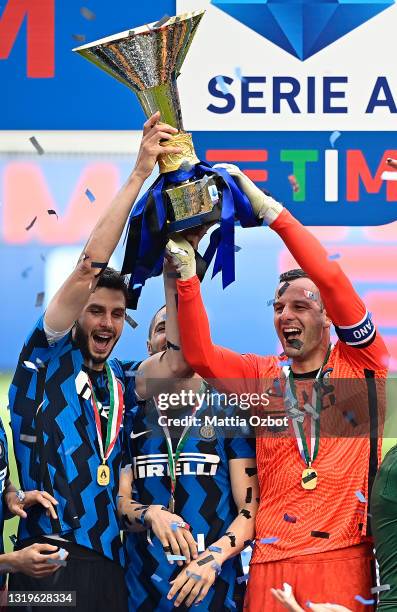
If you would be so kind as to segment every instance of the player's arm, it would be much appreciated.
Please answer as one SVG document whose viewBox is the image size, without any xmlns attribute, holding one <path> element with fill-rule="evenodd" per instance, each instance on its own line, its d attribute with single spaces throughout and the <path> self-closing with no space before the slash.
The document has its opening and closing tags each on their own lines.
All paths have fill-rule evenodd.
<svg viewBox="0 0 397 612">
<path fill-rule="evenodd" d="M 156 113 L 145 122 L 142 140 L 135 167 L 126 182 L 100 218 L 91 234 L 75 269 L 55 295 L 48 306 L 45 316 L 45 324 L 48 329 L 59 333 L 70 329 L 79 316 L 96 284 L 101 272 L 106 266 L 119 240 L 131 209 L 145 180 L 149 177 L 157 161 L 159 154 L 164 153 L 164 149 L 160 144 L 160 140 L 169 140 L 177 130 L 169 125 L 157 123 L 161 114 Z M 179 148 L 170 146 L 166 148 L 171 152 L 180 152 Z"/>
<path fill-rule="evenodd" d="M 43 578 L 52 574 L 58 570 L 64 563 L 68 555 L 67 551 L 63 549 L 61 554 L 59 547 L 52 545 L 35 543 L 35 544 L 11 553 L 0 554 L 0 564 L 5 570 L 12 573 L 19 572 L 35 578 Z"/>
<path fill-rule="evenodd" d="M 59 503 L 55 498 L 45 491 L 40 491 L 36 490 L 26 491 L 18 490 L 8 478 L 4 488 L 3 497 L 8 511 L 5 516 L 6 519 L 10 518 L 14 516 L 18 516 L 24 519 L 27 518 L 26 510 L 37 504 L 39 504 L 45 508 L 48 516 L 49 514 L 52 518 L 57 519 L 55 507 Z"/>
<path fill-rule="evenodd" d="M 388 352 L 382 339 L 376 331 L 366 307 L 337 261 L 331 261 L 326 250 L 314 236 L 279 203 L 256 187 L 252 181 L 242 173 L 237 166 L 225 164 L 223 165 L 236 180 L 248 197 L 257 216 L 264 219 L 271 229 L 279 235 L 294 258 L 319 289 L 325 308 L 335 327 L 339 338 L 343 343 L 346 356 L 353 361 L 357 361 L 361 367 L 377 369 L 386 368 Z"/>
<path fill-rule="evenodd" d="M 181 516 L 170 512 L 163 506 L 158 504 L 144 505 L 132 498 L 133 478 L 131 466 L 127 466 L 121 470 L 118 504 L 118 512 L 122 527 L 126 531 L 135 532 L 151 530 L 154 536 L 159 538 L 163 547 L 165 555 L 181 555 L 185 557 L 187 562 L 197 557 L 197 546 L 190 531 L 190 527 Z M 182 561 L 178 561 L 178 565 L 183 565 Z"/>
<path fill-rule="evenodd" d="M 164 282 L 164 288 L 166 304 L 166 313 L 165 330 L 167 342 L 167 349 L 156 354 L 143 361 L 138 369 L 139 376 L 136 377 L 136 392 L 141 399 L 146 399 L 153 396 L 155 392 L 150 382 L 154 383 L 158 379 L 180 379 L 193 376 L 193 370 L 186 360 L 182 349 L 177 318 L 177 292 L 175 274 L 173 267 L 165 259 L 163 272 Z"/>
<path fill-rule="evenodd" d="M 225 535 L 208 547 L 198 558 L 183 569 L 174 581 L 167 597 L 171 600 L 177 594 L 174 605 L 179 605 L 183 602 L 188 606 L 200 603 L 205 597 L 220 571 L 223 563 L 228 559 L 238 554 L 253 540 L 255 531 L 255 518 L 258 506 L 259 488 L 256 472 L 256 458 L 234 459 L 229 461 L 230 478 L 233 497 L 237 508 L 238 515 L 228 527 Z"/>
</svg>

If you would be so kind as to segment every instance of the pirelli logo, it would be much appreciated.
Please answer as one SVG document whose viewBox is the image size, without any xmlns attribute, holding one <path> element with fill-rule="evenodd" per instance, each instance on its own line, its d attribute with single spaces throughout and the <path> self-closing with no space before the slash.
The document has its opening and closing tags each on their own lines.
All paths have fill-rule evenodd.
<svg viewBox="0 0 397 612">
<path fill-rule="evenodd" d="M 217 455 L 211 454 L 193 453 L 181 453 L 179 460 L 176 467 L 176 475 L 215 476 L 221 458 Z M 168 459 L 167 454 L 151 454 L 134 457 L 132 465 L 134 475 L 134 479 L 152 477 L 156 477 L 169 476 Z"/>
</svg>

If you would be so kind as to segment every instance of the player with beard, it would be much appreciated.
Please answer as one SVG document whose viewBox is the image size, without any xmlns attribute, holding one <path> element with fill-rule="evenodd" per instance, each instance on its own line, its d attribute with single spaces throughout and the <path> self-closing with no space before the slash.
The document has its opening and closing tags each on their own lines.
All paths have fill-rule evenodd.
<svg viewBox="0 0 397 612">
<path fill-rule="evenodd" d="M 14 445 L 20 481 L 25 490 L 31 488 L 48 491 L 57 501 L 57 517 L 48 516 L 37 506 L 28 510 L 26 520 L 20 523 L 17 548 L 24 548 L 34 542 L 54 543 L 69 551 L 68 562 L 54 575 L 40 580 L 17 573 L 11 576 L 10 589 L 24 591 L 51 590 L 76 592 L 77 610 L 86 612 L 116 609 L 120 612 L 128 608 L 123 566 L 124 560 L 116 507 L 121 459 L 121 428 L 124 409 L 123 391 L 126 397 L 133 391 L 133 378 L 126 375 L 133 364 L 108 359 L 122 332 L 126 309 L 127 289 L 121 276 L 106 265 L 118 242 L 135 199 L 164 149 L 160 141 L 169 139 L 177 130 L 165 124 L 158 124 L 160 114 L 156 113 L 146 123 L 135 167 L 124 185 L 96 224 L 76 267 L 53 298 L 24 344 L 10 389 L 10 403 Z M 170 152 L 180 152 L 180 148 L 168 146 Z"/>
<path fill-rule="evenodd" d="M 388 356 L 386 347 L 363 303 L 337 262 L 331 260 L 316 238 L 280 204 L 257 188 L 236 166 L 224 165 L 247 195 L 256 213 L 278 234 L 301 267 L 282 274 L 274 297 L 274 325 L 283 348 L 285 365 L 275 356 L 242 355 L 214 344 L 211 339 L 209 324 L 201 297 L 192 247 L 180 237 L 175 237 L 176 268 L 182 277 L 177 281 L 178 295 L 178 316 L 182 346 L 186 360 L 202 377 L 216 380 L 217 388 L 225 391 L 258 392 L 271 382 L 273 398 L 271 410 L 281 410 L 290 417 L 288 431 L 283 435 L 269 435 L 258 431 L 256 444 L 260 500 L 256 521 L 256 541 L 252 559 L 246 601 L 247 611 L 255 612 L 281 609 L 272 597 L 271 588 L 280 586 L 285 582 L 291 585 L 298 599 L 304 601 L 336 601 L 352 610 L 360 610 L 362 605 L 354 596 L 370 599 L 370 589 L 374 584 L 372 547 L 366 540 L 368 498 L 380 458 L 384 405 L 384 384 Z M 332 322 L 339 338 L 334 347 L 330 342 L 330 329 Z M 343 378 L 345 382 L 342 395 L 337 391 Z"/>
<path fill-rule="evenodd" d="M 124 529 L 129 532 L 125 539 L 130 612 L 184 610 L 193 605 L 201 612 L 212 610 L 242 610 L 245 589 L 240 552 L 252 540 L 259 492 L 255 470 L 255 448 L 252 440 L 239 436 L 239 430 L 227 432 L 218 426 L 205 426 L 206 417 L 228 415 L 234 410 L 222 405 L 215 392 L 210 396 L 214 403 L 204 401 L 198 409 L 195 400 L 183 401 L 184 393 L 206 393 L 209 389 L 187 364 L 181 350 L 177 323 L 175 279 L 165 264 L 164 273 L 166 304 L 154 316 L 149 328 L 148 351 L 151 356 L 140 364 L 136 378 L 136 393 L 142 400 L 127 417 L 125 427 L 132 464 L 121 472 L 119 510 Z M 168 410 L 159 400 L 170 394 L 178 395 L 180 401 L 177 405 L 169 404 Z M 185 427 L 176 421 L 194 415 L 196 422 Z M 171 554 L 183 556 L 176 564 L 166 558 Z M 171 419 L 165 426 L 161 417 Z"/>
</svg>

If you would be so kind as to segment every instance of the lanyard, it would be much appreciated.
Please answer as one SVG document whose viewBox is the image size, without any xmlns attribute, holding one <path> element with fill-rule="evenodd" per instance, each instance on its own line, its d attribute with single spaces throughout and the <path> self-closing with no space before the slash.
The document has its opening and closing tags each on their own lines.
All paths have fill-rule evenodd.
<svg viewBox="0 0 397 612">
<path fill-rule="evenodd" d="M 163 425 L 162 427 L 166 442 L 167 450 L 167 455 L 170 479 L 171 479 L 171 504 L 174 505 L 174 501 L 176 484 L 176 467 L 183 449 L 188 439 L 190 430 L 192 426 L 191 424 L 198 409 L 198 405 L 194 406 L 187 425 L 184 428 L 174 451 L 173 450 L 172 442 L 168 427 L 167 425 Z M 159 416 L 162 414 L 159 408 L 155 396 L 153 399 Z M 201 384 L 198 393 L 204 392 L 206 388 L 203 382 Z"/>
<path fill-rule="evenodd" d="M 322 402 L 317 392 L 317 385 L 313 383 L 313 387 L 310 416 L 311 424 L 311 438 L 310 453 L 303 425 L 304 416 L 298 408 L 298 403 L 295 383 L 293 374 L 289 366 L 284 366 L 283 371 L 286 378 L 285 399 L 292 408 L 289 412 L 292 412 L 292 423 L 297 444 L 300 456 L 305 460 L 307 466 L 310 467 L 312 463 L 316 458 L 318 454 L 320 441 L 320 415 Z M 328 361 L 333 346 L 330 343 L 324 361 L 315 378 L 316 382 L 321 377 L 324 367 Z"/>
<path fill-rule="evenodd" d="M 102 434 L 101 422 L 98 407 L 98 403 L 92 383 L 88 376 L 88 380 L 91 391 L 91 400 L 94 412 L 95 418 L 97 436 L 101 460 L 104 464 L 109 457 L 115 445 L 120 429 L 122 420 L 124 405 L 122 390 L 121 385 L 117 380 L 112 370 L 106 362 L 105 367 L 109 386 L 110 404 L 107 426 L 105 445 L 104 449 Z"/>
</svg>

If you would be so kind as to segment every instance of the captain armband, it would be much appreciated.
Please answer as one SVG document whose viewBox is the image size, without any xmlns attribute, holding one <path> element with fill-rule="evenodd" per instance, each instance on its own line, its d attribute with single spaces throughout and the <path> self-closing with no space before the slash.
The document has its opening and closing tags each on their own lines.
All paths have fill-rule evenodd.
<svg viewBox="0 0 397 612">
<path fill-rule="evenodd" d="M 359 348 L 363 348 L 374 341 L 376 334 L 376 330 L 371 318 L 370 313 L 366 312 L 364 317 L 356 324 L 349 326 L 335 326 L 335 330 L 339 339 L 347 345 Z"/>
</svg>

